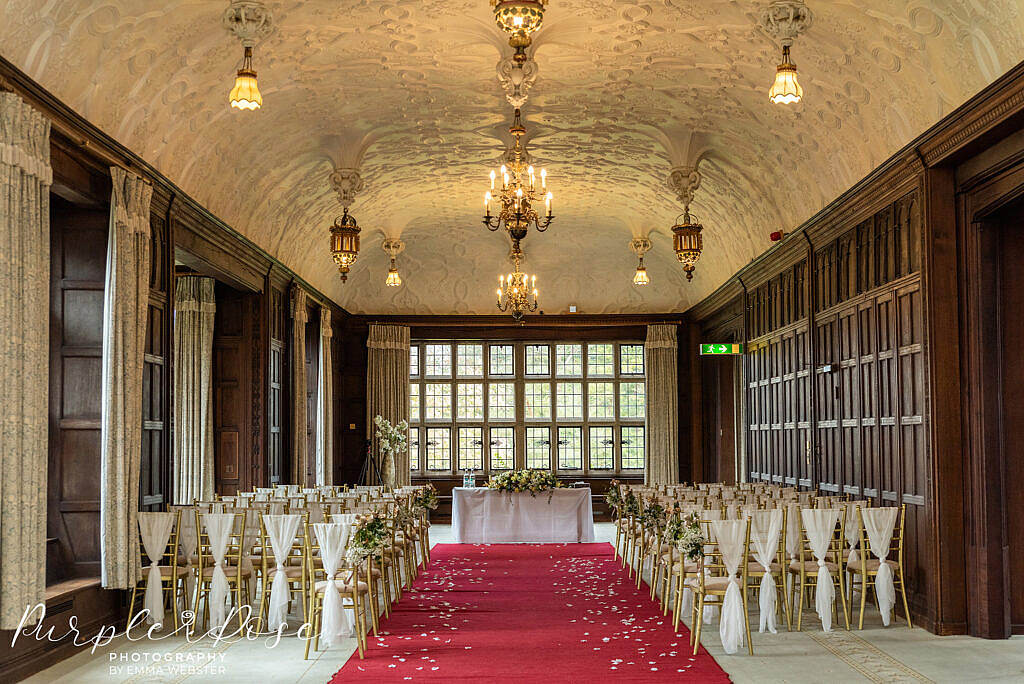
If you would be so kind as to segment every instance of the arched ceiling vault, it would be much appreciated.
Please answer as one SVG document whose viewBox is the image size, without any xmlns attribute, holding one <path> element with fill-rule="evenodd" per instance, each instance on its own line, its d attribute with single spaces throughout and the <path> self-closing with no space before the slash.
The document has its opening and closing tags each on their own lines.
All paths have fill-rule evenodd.
<svg viewBox="0 0 1024 684">
<path fill-rule="evenodd" d="M 489 168 L 499 164 L 511 111 L 496 76 L 496 62 L 511 51 L 491 19 L 487 0 L 269 0 L 276 29 L 256 47 L 255 62 L 265 106 L 255 113 L 230 110 L 226 101 L 242 51 L 220 22 L 228 0 L 8 0 L 0 6 L 0 52 L 70 106 L 147 160 L 216 214 L 354 313 L 492 313 L 496 274 L 507 271 L 507 242 L 481 225 L 479 216 Z M 769 246 L 768 232 L 797 226 L 919 133 L 1024 58 L 1024 11 L 1017 0 L 807 0 L 815 21 L 792 47 L 806 98 L 798 106 L 771 106 L 766 95 L 780 51 L 758 27 L 761 0 L 553 0 L 531 50 L 540 70 L 524 111 L 533 159 L 548 168 L 558 218 L 547 233 L 527 237 L 525 270 L 537 274 L 544 310 L 555 314 L 575 303 L 582 312 L 665 312 L 686 309 Z M 681 207 L 666 182 L 670 169 L 698 152 L 703 179 L 692 206 L 705 225 L 705 252 L 692 283 L 686 283 L 672 253 L 670 228 Z M 358 166 L 365 186 L 351 207 L 363 228 L 363 249 L 346 285 L 341 285 L 327 250 L 327 230 L 341 206 L 328 178 L 335 166 Z M 634 235 L 649 235 L 654 246 L 645 258 L 653 284 L 643 289 L 630 285 L 636 261 L 627 244 Z M 387 256 L 380 247 L 385 234 L 406 241 L 398 262 L 405 286 L 384 288 Z"/>
</svg>

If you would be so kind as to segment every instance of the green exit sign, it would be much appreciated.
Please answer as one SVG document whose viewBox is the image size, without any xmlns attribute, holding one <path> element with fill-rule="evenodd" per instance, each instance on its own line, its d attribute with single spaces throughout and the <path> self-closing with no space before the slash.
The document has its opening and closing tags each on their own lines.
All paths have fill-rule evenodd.
<svg viewBox="0 0 1024 684">
<path fill-rule="evenodd" d="M 738 355 L 743 354 L 743 345 L 738 343 L 702 343 L 700 346 L 700 355 Z"/>
</svg>

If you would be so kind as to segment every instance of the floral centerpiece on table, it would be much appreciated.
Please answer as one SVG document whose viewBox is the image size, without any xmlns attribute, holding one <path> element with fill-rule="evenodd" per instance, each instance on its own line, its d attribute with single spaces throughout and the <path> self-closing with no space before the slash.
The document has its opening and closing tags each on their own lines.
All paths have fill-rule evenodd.
<svg viewBox="0 0 1024 684">
<path fill-rule="evenodd" d="M 695 560 L 702 556 L 706 541 L 701 528 L 699 513 L 682 514 L 676 506 L 673 510 L 666 523 L 666 542 L 674 546 L 678 552 L 687 560 Z"/>
<path fill-rule="evenodd" d="M 375 435 L 382 460 L 382 469 L 385 482 L 388 486 L 393 486 L 395 482 L 395 460 L 397 455 L 406 451 L 408 447 L 407 438 L 408 423 L 403 419 L 396 425 L 392 425 L 390 421 L 377 414 L 374 419 Z"/>
<path fill-rule="evenodd" d="M 486 486 L 490 489 L 498 491 L 517 492 L 528 492 L 535 497 L 538 493 L 549 492 L 549 502 L 554 489 L 565 487 L 552 472 L 545 470 L 536 470 L 528 469 L 508 471 L 492 477 Z"/>
<path fill-rule="evenodd" d="M 390 533 L 384 516 L 379 512 L 359 517 L 346 550 L 346 560 L 349 566 L 355 567 L 371 556 L 378 559 L 381 557 L 381 552 L 387 542 Z"/>
<path fill-rule="evenodd" d="M 414 495 L 412 502 L 414 509 L 417 513 L 421 513 L 426 510 L 434 510 L 439 506 L 439 501 L 437 491 L 432 483 L 427 483 L 418 493 Z"/>
</svg>

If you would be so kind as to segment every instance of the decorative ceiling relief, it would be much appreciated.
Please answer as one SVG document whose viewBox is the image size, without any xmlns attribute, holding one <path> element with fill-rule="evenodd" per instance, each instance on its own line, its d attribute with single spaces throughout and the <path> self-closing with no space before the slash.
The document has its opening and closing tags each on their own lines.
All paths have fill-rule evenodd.
<svg viewBox="0 0 1024 684">
<path fill-rule="evenodd" d="M 583 313 L 677 312 L 698 301 L 770 245 L 768 234 L 799 225 L 910 140 L 1024 57 L 1024 10 L 1018 0 L 806 0 L 815 18 L 793 47 L 804 99 L 784 107 L 768 102 L 767 91 L 780 60 L 779 46 L 761 29 L 760 14 L 770 1 L 704 0 L 550 0 L 526 54 L 518 93 L 495 77 L 495 64 L 510 54 L 508 35 L 496 26 L 489 0 L 333 0 L 264 0 L 273 17 L 273 31 L 258 40 L 253 58 L 264 106 L 252 112 L 231 109 L 225 100 L 243 52 L 220 23 L 228 0 L 158 3 L 151 0 L 7 0 L 0 4 L 0 53 L 63 101 L 158 168 L 199 202 L 351 311 L 359 313 L 493 313 L 497 266 L 506 263 L 508 243 L 479 226 L 485 170 L 503 164 L 512 94 L 529 99 L 522 111 L 532 166 L 549 169 L 557 182 L 557 219 L 541 239 L 527 238 L 525 270 L 537 275 L 541 310 L 559 314 L 573 304 Z M 671 228 L 681 206 L 666 174 L 699 169 L 700 184 L 692 206 L 703 224 L 703 250 L 693 281 L 688 284 L 673 250 Z M 326 245 L 343 193 L 353 191 L 363 242 L 344 286 Z M 382 241 L 399 238 L 406 244 L 397 261 L 402 287 L 385 287 L 390 260 Z M 632 285 L 639 257 L 625 246 L 641 235 L 652 242 L 643 259 L 650 285 Z M 696 164 L 677 148 L 706 149 Z M 702 131 L 698 144 L 685 139 L 688 131 Z"/>
</svg>

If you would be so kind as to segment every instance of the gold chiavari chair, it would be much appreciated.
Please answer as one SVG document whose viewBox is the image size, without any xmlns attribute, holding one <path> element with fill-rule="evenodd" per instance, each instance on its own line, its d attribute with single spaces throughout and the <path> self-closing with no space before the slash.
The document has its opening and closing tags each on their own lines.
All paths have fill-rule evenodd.
<svg viewBox="0 0 1024 684">
<path fill-rule="evenodd" d="M 851 589 L 859 579 L 861 597 L 858 629 L 863 629 L 863 625 L 866 602 L 866 590 L 869 586 L 874 590 L 880 563 L 872 554 L 869 539 L 864 526 L 862 509 L 859 505 L 856 510 L 859 525 L 861 557 L 848 563 L 847 570 L 851 575 Z M 905 587 L 904 554 L 904 536 L 906 504 L 902 504 L 890 543 L 887 559 L 893 571 L 893 584 L 901 598 L 905 617 L 908 627 L 912 627 Z"/>
<path fill-rule="evenodd" d="M 244 627 L 243 603 L 242 599 L 243 589 L 247 598 L 250 593 L 250 582 L 252 575 L 252 566 L 246 561 L 246 514 L 244 509 L 238 512 L 231 511 L 222 514 L 234 516 L 225 554 L 223 567 L 229 588 L 229 596 L 233 593 L 238 609 L 239 628 Z M 200 625 L 205 626 L 211 614 L 210 602 L 215 561 L 209 535 L 203 520 L 203 513 L 196 509 L 196 529 L 198 534 L 197 581 L 193 611 L 198 617 L 200 603 L 203 603 L 204 610 Z"/>
<path fill-rule="evenodd" d="M 179 573 L 178 555 L 181 520 L 181 510 L 175 510 L 165 513 L 174 517 L 168 542 L 158 561 L 158 568 L 160 572 L 161 590 L 161 595 L 164 601 L 170 605 L 174 629 L 177 630 L 179 626 L 179 615 L 177 603 L 179 594 L 186 595 L 186 577 L 184 573 Z M 130 624 L 134 615 L 137 595 L 140 589 L 144 592 L 148 584 L 149 574 L 148 570 L 149 564 L 144 562 L 141 580 L 133 585 L 132 590 L 127 621 Z M 145 547 L 140 530 L 140 550 L 145 554 Z"/>
<path fill-rule="evenodd" d="M 795 593 L 799 587 L 799 607 L 797 611 L 797 631 L 802 631 L 802 617 L 805 604 L 810 595 L 805 589 L 810 588 L 815 591 L 819 568 L 818 563 L 810 549 L 810 541 L 802 519 L 799 526 L 800 533 L 798 558 L 790 562 L 787 570 L 795 582 L 791 584 L 791 591 Z M 839 509 L 838 523 L 832 530 L 825 559 L 825 565 L 833 579 L 839 586 L 839 601 L 842 605 L 844 620 L 847 629 L 849 629 L 849 614 L 845 594 L 845 583 L 840 572 L 844 545 L 844 529 L 846 509 Z M 831 608 L 838 620 L 838 609 L 834 600 Z"/>
<path fill-rule="evenodd" d="M 767 572 L 752 554 L 748 560 L 748 567 L 747 576 L 748 580 L 747 589 L 757 591 L 760 587 L 760 583 L 765 574 L 770 573 L 774 578 L 776 586 L 781 593 L 781 599 L 776 604 L 776 609 L 783 612 L 787 623 L 787 630 L 791 630 L 792 625 L 791 614 L 791 606 L 788 593 L 785 589 L 787 576 L 786 552 L 787 508 L 781 507 L 782 522 L 776 554 L 776 560 L 771 563 Z M 767 526 L 763 521 L 751 522 L 752 534 L 764 531 Z M 753 512 L 752 519 L 757 517 L 770 515 L 772 509 L 764 509 Z"/>
<path fill-rule="evenodd" d="M 694 593 L 691 615 L 691 643 L 694 648 L 693 655 L 696 656 L 699 650 L 703 621 L 703 613 L 709 597 L 715 599 L 714 603 L 721 605 L 724 600 L 730 581 L 719 543 L 716 537 L 705 548 L 704 554 L 698 559 L 698 569 L 695 577 L 686 581 Z M 738 568 L 740 590 L 744 619 L 744 626 L 749 654 L 754 655 L 752 641 L 750 637 L 747 592 L 744 588 L 748 585 L 748 563 L 744 561 L 749 558 L 750 538 L 750 518 L 745 519 L 745 530 L 741 561 Z M 703 521 L 710 528 L 712 524 L 711 520 Z"/>
<path fill-rule="evenodd" d="M 284 571 L 289 591 L 289 608 L 293 592 L 298 591 L 302 602 L 301 606 L 304 622 L 308 622 L 309 617 L 307 613 L 310 601 L 308 584 L 309 572 L 307 565 L 306 543 L 305 536 L 309 528 L 309 514 L 300 514 L 301 519 L 295 538 L 291 540 Z M 260 520 L 259 546 L 262 550 L 261 555 L 261 575 L 258 620 L 259 630 L 264 625 L 272 583 L 277 573 L 275 557 L 265 522 L 261 515 Z"/>
<path fill-rule="evenodd" d="M 343 602 L 347 599 L 351 600 L 357 641 L 357 649 L 360 659 L 364 658 L 367 640 L 366 622 L 364 613 L 370 602 L 369 583 L 359 579 L 359 566 L 350 566 L 346 560 L 346 554 L 342 553 L 338 574 L 333 580 L 328 580 L 320 555 L 320 546 L 312 527 L 307 525 L 305 529 L 305 553 L 307 557 L 306 566 L 309 573 L 310 601 L 308 616 L 312 629 L 311 637 L 307 639 L 304 658 L 308 660 L 310 644 L 313 641 L 314 649 L 318 651 L 324 595 L 329 581 L 333 581 L 338 590 Z M 375 615 L 375 610 L 371 610 L 371 615 Z"/>
</svg>

